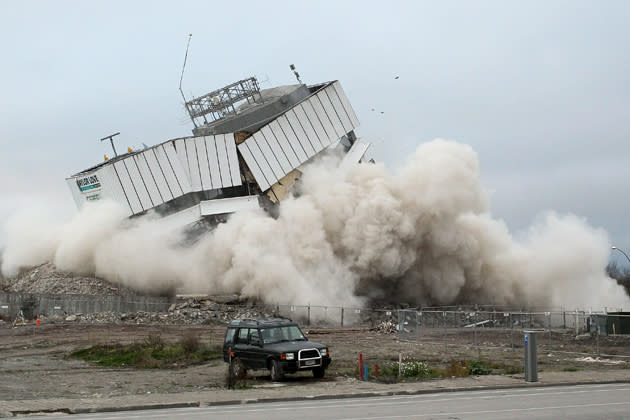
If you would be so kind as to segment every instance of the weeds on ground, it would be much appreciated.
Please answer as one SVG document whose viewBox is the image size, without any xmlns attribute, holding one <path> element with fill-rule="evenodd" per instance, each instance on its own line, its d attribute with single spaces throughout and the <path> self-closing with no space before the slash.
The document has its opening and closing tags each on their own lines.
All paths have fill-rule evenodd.
<svg viewBox="0 0 630 420">
<path fill-rule="evenodd" d="M 452 359 L 444 366 L 431 366 L 426 362 L 409 360 L 403 361 L 400 365 L 399 369 L 399 362 L 391 362 L 384 365 L 379 374 L 379 380 L 383 382 L 390 382 L 394 381 L 399 377 L 406 380 L 413 379 L 419 379 L 449 377 L 463 377 L 471 375 L 487 375 L 492 373 L 492 369 L 484 362 L 480 360 L 458 360 Z"/>
<path fill-rule="evenodd" d="M 479 360 L 469 360 L 467 366 L 470 375 L 487 375 L 491 373 L 491 369 L 485 365 L 483 361 Z"/>
<path fill-rule="evenodd" d="M 427 378 L 431 376 L 432 370 L 426 362 L 416 361 L 404 361 L 400 364 L 397 362 L 386 364 L 380 373 L 383 377 L 397 377 L 399 376 L 405 378 Z"/>
<path fill-rule="evenodd" d="M 162 339 L 160 335 L 149 335 L 144 338 L 144 346 L 147 348 L 151 348 L 160 351 L 164 348 L 165 344 Z"/>
<path fill-rule="evenodd" d="M 78 358 L 105 367 L 161 368 L 183 367 L 223 357 L 219 346 L 210 347 L 200 344 L 197 337 L 193 338 L 185 336 L 176 344 L 168 344 L 159 336 L 146 336 L 142 343 L 136 343 L 129 345 L 116 344 L 102 345 L 97 345 L 87 348 L 78 350 L 70 354 L 70 357 Z"/>
<path fill-rule="evenodd" d="M 198 335 L 191 332 L 186 334 L 180 339 L 179 344 L 183 347 L 185 351 L 189 353 L 193 353 L 197 352 L 200 348 L 201 344 Z"/>
</svg>

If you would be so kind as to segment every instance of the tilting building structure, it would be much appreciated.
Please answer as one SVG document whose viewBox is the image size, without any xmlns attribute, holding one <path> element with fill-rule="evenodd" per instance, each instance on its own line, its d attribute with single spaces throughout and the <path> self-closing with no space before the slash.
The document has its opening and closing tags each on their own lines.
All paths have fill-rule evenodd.
<svg viewBox="0 0 630 420">
<path fill-rule="evenodd" d="M 186 102 L 186 108 L 194 125 L 193 136 L 173 139 L 154 146 L 118 155 L 66 179 L 78 208 L 89 200 L 110 199 L 119 203 L 127 210 L 129 216 L 138 216 L 153 210 L 164 216 L 175 218 L 183 225 L 202 220 L 222 220 L 223 216 L 237 211 L 261 207 L 266 208 L 284 199 L 300 175 L 302 166 L 327 149 L 335 147 L 346 153 L 341 164 L 348 165 L 361 161 L 370 145 L 357 139 L 354 133 L 359 121 L 339 82 L 334 81 L 313 85 L 297 84 L 261 90 L 256 79 L 252 77 L 229 85 Z"/>
</svg>

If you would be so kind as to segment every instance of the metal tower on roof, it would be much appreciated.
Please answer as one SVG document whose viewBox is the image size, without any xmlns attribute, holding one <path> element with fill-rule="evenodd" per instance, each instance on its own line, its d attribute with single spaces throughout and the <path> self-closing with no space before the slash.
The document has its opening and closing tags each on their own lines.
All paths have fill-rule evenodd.
<svg viewBox="0 0 630 420">
<path fill-rule="evenodd" d="M 247 79 L 241 80 L 186 102 L 185 105 L 193 123 L 197 128 L 199 123 L 198 119 L 202 119 L 204 124 L 220 119 L 236 112 L 236 105 L 245 101 L 248 103 L 262 103 L 262 98 L 257 80 L 254 76 Z M 207 118 L 210 117 L 210 122 Z"/>
</svg>

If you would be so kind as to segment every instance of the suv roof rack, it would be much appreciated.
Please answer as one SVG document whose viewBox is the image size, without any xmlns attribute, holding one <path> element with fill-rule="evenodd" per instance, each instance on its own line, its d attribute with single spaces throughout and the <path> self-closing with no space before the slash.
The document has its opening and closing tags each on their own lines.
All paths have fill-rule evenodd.
<svg viewBox="0 0 630 420">
<path fill-rule="evenodd" d="M 280 323 L 282 324 L 295 323 L 292 319 L 279 316 L 274 317 L 264 318 L 255 318 L 257 319 L 249 318 L 244 318 L 232 320 L 229 324 L 231 326 L 250 326 L 254 325 L 259 326 L 266 326 Z"/>
</svg>

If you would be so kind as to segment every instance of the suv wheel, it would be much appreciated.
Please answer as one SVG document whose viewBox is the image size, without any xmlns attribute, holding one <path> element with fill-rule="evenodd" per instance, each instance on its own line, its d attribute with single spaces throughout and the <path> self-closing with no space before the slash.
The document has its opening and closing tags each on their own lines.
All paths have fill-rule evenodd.
<svg viewBox="0 0 630 420">
<path fill-rule="evenodd" d="M 312 370 L 314 378 L 323 378 L 325 374 L 325 368 L 323 367 L 317 367 Z"/>
<path fill-rule="evenodd" d="M 275 382 L 278 381 L 282 380 L 283 376 L 282 368 L 277 360 L 273 359 L 272 361 L 271 359 L 270 370 L 271 380 Z"/>
<path fill-rule="evenodd" d="M 233 377 L 237 379 L 242 379 L 246 377 L 247 371 L 242 363 L 238 357 L 233 357 L 231 363 L 230 368 L 232 372 Z"/>
</svg>

